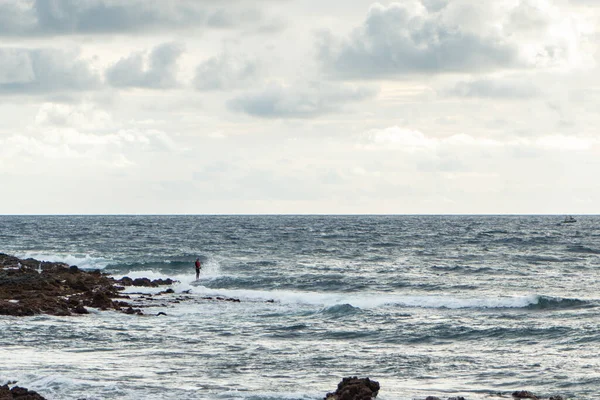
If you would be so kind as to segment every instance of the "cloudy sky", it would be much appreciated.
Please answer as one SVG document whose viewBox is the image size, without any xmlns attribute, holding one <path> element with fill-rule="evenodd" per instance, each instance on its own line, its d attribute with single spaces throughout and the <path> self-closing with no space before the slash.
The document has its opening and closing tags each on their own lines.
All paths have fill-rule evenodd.
<svg viewBox="0 0 600 400">
<path fill-rule="evenodd" d="M 600 179 L 600 2 L 593 0 L 400 0 L 395 2 L 358 0 L 0 0 L 0 214 L 295 214 L 318 213 L 366 214 L 599 213 Z"/>
</svg>

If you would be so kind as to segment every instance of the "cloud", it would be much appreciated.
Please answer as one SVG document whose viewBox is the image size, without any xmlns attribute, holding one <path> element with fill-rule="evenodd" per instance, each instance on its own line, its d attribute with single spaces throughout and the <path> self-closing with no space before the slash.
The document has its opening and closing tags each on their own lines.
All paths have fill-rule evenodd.
<svg viewBox="0 0 600 400">
<path fill-rule="evenodd" d="M 497 78 L 486 78 L 460 82 L 450 89 L 446 93 L 452 96 L 463 97 L 509 99 L 526 99 L 538 96 L 541 92 L 536 86 L 529 81 Z"/>
<path fill-rule="evenodd" d="M 36 116 L 34 121 L 36 126 L 44 129 L 68 127 L 76 129 L 79 131 L 92 131 L 96 132 L 114 129 L 115 125 L 109 113 L 90 104 L 85 104 L 73 105 L 52 103 L 48 102 L 41 105 Z"/>
<path fill-rule="evenodd" d="M 154 48 L 147 58 L 144 53 L 134 53 L 127 57 L 120 60 L 106 71 L 106 79 L 109 84 L 116 87 L 132 87 L 158 89 L 175 88 L 178 84 L 176 76 L 177 70 L 177 61 L 183 51 L 181 47 L 175 43 L 165 43 Z"/>
<path fill-rule="evenodd" d="M 77 53 L 57 50 L 43 49 L 0 48 L 0 94 L 35 94 L 62 91 L 81 91 L 95 88 L 100 82 L 98 77 L 90 68 L 86 61 L 79 58 Z"/>
<path fill-rule="evenodd" d="M 312 118 L 340 110 L 345 104 L 362 101 L 372 97 L 376 94 L 376 90 L 370 87 L 345 85 L 337 85 L 313 82 L 305 86 L 294 87 L 273 83 L 261 91 L 239 96 L 229 101 L 227 106 L 232 110 L 263 118 Z"/>
<path fill-rule="evenodd" d="M 488 153 L 499 153 L 503 151 L 508 151 L 521 154 L 528 150 L 532 154 L 548 151 L 562 151 L 566 150 L 579 151 L 593 150 L 600 142 L 597 138 L 588 136 L 572 136 L 550 133 L 533 138 L 507 137 L 500 139 L 481 137 L 465 134 L 456 134 L 445 137 L 435 137 L 429 136 L 420 131 L 397 126 L 392 126 L 387 128 L 370 130 L 361 135 L 358 145 L 360 149 L 375 151 L 400 151 L 408 153 L 429 153 L 462 155 Z"/>
<path fill-rule="evenodd" d="M 520 0 L 516 2 L 473 2 L 469 0 L 457 0 L 447 3 L 429 0 L 423 5 L 419 0 L 409 0 L 387 6 L 376 4 L 369 9 L 365 21 L 346 38 L 339 38 L 330 33 L 322 33 L 319 37 L 319 57 L 325 70 L 337 77 L 352 79 L 370 79 L 391 78 L 409 74 L 470 73 L 484 73 L 497 70 L 548 67 L 577 62 L 580 51 L 581 33 L 577 29 L 575 16 L 559 8 L 548 0 Z"/>
<path fill-rule="evenodd" d="M 469 71 L 487 71 L 502 67 L 507 67 L 518 63 L 518 55 L 516 49 L 499 36 L 483 35 L 462 31 L 458 27 L 444 25 L 438 19 L 438 14 L 431 13 L 417 2 L 410 7 L 409 3 L 395 3 L 387 7 L 377 4 L 370 8 L 363 26 L 354 31 L 349 39 L 338 41 L 331 36 L 323 35 L 320 50 L 320 59 L 329 70 L 344 77 L 353 78 L 372 78 L 387 77 L 405 74 Z"/>
<path fill-rule="evenodd" d="M 202 91 L 213 90 L 233 89 L 247 86 L 256 81 L 259 75 L 259 66 L 257 61 L 246 59 L 246 58 L 229 54 L 223 54 L 218 57 L 213 57 L 197 66 L 193 83 L 195 88 Z"/>
<path fill-rule="evenodd" d="M 260 12 L 253 9 L 244 9 L 239 6 L 229 8 L 224 6 L 219 2 L 213 2 L 186 0 L 171 1 L 153 0 L 37 0 L 28 2 L 0 2 L 0 35 L 17 36 L 48 36 L 52 35 L 126 33 L 173 29 L 212 27 L 210 28 L 234 28 L 262 23 L 264 18 Z"/>
</svg>

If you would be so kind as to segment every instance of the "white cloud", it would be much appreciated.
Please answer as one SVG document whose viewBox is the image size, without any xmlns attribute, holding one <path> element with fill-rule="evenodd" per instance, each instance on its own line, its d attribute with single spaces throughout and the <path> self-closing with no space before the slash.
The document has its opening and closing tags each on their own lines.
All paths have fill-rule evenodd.
<svg viewBox="0 0 600 400">
<path fill-rule="evenodd" d="M 93 106 L 92 104 L 86 103 L 78 105 L 73 105 L 57 103 L 44 103 L 40 108 L 35 118 L 36 125 L 50 127 L 50 126 L 67 127 L 71 127 L 76 129 L 90 131 L 90 130 L 103 131 L 114 126 L 111 115 L 106 111 Z"/>
<path fill-rule="evenodd" d="M 183 51 L 180 45 L 176 43 L 167 43 L 155 47 L 147 57 L 144 53 L 134 53 L 127 57 L 120 60 L 106 71 L 106 78 L 109 84 L 116 87 L 132 87 L 158 89 L 166 89 L 178 87 L 177 76 L 177 62 Z"/>
<path fill-rule="evenodd" d="M 0 2 L 0 35 L 47 36 L 83 34 L 89 35 L 98 34 L 147 32 L 201 28 L 234 28 L 250 25 L 272 25 L 272 21 L 266 20 L 260 11 L 254 7 L 243 7 L 239 4 L 229 6 L 223 2 L 209 1 L 179 0 L 171 2 L 158 0 L 33 0 L 15 3 L 7 2 Z"/>
<path fill-rule="evenodd" d="M 561 9 L 549 0 L 528 0 L 485 2 L 473 2 L 469 0 L 456 0 L 444 5 L 426 7 L 416 0 L 411 0 L 384 6 L 376 3 L 369 10 L 364 23 L 345 39 L 339 39 L 331 34 L 321 36 L 320 57 L 325 69 L 333 76 L 362 79 L 395 77 L 410 74 L 430 74 L 454 72 L 480 73 L 498 70 L 566 66 L 576 66 L 582 63 L 582 19 L 566 8 Z"/>
<path fill-rule="evenodd" d="M 229 101 L 228 105 L 231 110 L 242 112 L 254 116 L 266 118 L 313 118 L 325 114 L 341 110 L 344 105 L 365 100 L 372 97 L 376 94 L 376 90 L 370 87 L 362 86 L 340 85 L 312 82 L 306 85 L 287 86 L 277 83 L 272 83 L 261 91 L 241 95 Z"/>
<path fill-rule="evenodd" d="M 453 96 L 500 99 L 528 99 L 540 95 L 540 90 L 532 83 L 530 79 L 510 79 L 499 77 L 485 78 L 459 82 L 452 88 L 446 91 L 446 93 Z"/>
<path fill-rule="evenodd" d="M 196 69 L 193 84 L 196 89 L 201 91 L 234 89 L 248 86 L 256 82 L 259 76 L 259 66 L 257 61 L 241 56 L 224 53 L 219 56 L 211 58 L 198 65 Z"/>
<path fill-rule="evenodd" d="M 0 48 L 0 95 L 7 94 L 36 94 L 60 91 L 77 91 L 90 90 L 98 87 L 100 81 L 87 62 L 79 57 L 79 53 L 59 50 L 43 49 L 9 48 Z"/>
<path fill-rule="evenodd" d="M 444 137 L 436 137 L 428 136 L 419 131 L 396 126 L 392 126 L 384 129 L 374 129 L 362 134 L 358 143 L 358 148 L 374 151 L 400 151 L 412 153 L 419 151 L 433 153 L 456 153 L 465 154 L 479 151 L 477 150 L 496 152 L 515 151 L 522 153 L 528 150 L 538 155 L 546 151 L 583 151 L 594 150 L 596 145 L 600 145 L 600 139 L 585 136 L 570 136 L 559 134 L 549 134 L 533 138 L 507 137 L 501 140 L 475 136 L 463 133 Z"/>
</svg>

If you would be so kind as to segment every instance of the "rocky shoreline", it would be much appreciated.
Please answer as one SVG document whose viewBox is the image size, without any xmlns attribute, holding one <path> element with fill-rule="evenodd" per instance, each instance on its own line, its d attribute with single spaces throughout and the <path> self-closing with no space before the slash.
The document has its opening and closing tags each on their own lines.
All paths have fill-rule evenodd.
<svg viewBox="0 0 600 400">
<path fill-rule="evenodd" d="M 39 261 L 34 259 L 21 259 L 0 252 L 0 315 L 25 316 L 44 314 L 63 316 L 78 314 L 87 314 L 89 307 L 105 310 L 114 310 L 130 314 L 143 314 L 142 309 L 133 305 L 129 300 L 130 296 L 120 293 L 127 286 L 140 286 L 155 287 L 172 284 L 176 282 L 170 279 L 150 280 L 146 278 L 131 279 L 127 277 L 117 280 L 105 273 L 98 270 L 92 271 L 84 271 L 75 266 L 70 266 L 64 263 Z"/>
</svg>

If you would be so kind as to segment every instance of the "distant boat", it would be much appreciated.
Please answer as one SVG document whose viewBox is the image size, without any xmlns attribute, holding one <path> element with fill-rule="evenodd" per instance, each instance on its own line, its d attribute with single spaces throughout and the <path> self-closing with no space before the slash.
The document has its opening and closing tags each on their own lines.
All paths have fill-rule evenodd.
<svg viewBox="0 0 600 400">
<path fill-rule="evenodd" d="M 563 222 L 564 223 L 575 223 L 577 221 L 574 217 L 570 216 L 566 216 Z"/>
</svg>

